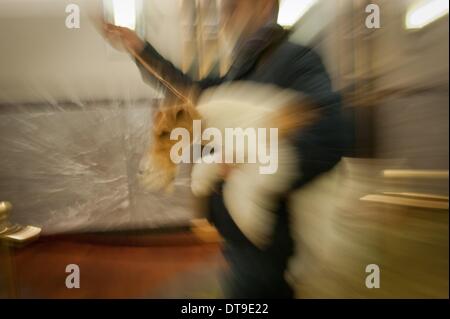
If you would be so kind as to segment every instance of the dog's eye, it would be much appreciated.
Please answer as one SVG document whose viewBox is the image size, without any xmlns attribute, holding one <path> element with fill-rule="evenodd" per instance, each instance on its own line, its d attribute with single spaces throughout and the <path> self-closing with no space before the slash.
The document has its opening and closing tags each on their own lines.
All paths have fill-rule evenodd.
<svg viewBox="0 0 450 319">
<path fill-rule="evenodd" d="M 184 111 L 185 110 L 181 109 L 177 111 L 175 115 L 175 119 L 178 120 L 180 119 L 184 112 Z"/>
<path fill-rule="evenodd" d="M 170 132 L 164 131 L 158 136 L 161 138 L 169 138 L 170 136 Z"/>
</svg>

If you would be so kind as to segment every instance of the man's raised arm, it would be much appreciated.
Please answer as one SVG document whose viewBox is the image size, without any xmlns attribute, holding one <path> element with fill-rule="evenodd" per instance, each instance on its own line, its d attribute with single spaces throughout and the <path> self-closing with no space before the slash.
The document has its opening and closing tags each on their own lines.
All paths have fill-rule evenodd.
<svg viewBox="0 0 450 319">
<path fill-rule="evenodd" d="M 127 28 L 115 26 L 110 24 L 105 24 L 104 29 L 105 38 L 110 42 L 112 46 L 119 50 L 125 50 L 133 55 L 145 82 L 153 86 L 160 84 L 161 79 L 169 83 L 178 91 L 184 93 L 194 90 L 202 90 L 212 86 L 218 85 L 223 82 L 223 78 L 206 78 L 199 81 L 196 81 L 181 71 L 170 62 L 163 57 L 148 43 L 139 38 L 135 32 Z M 159 79 L 149 72 L 148 67 L 157 73 L 160 78 Z"/>
</svg>

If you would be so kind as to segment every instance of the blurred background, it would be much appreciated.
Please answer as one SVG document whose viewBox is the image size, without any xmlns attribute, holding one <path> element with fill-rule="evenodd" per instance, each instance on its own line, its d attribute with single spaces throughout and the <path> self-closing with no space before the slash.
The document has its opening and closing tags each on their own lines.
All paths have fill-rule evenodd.
<svg viewBox="0 0 450 319">
<path fill-rule="evenodd" d="M 0 201 L 12 202 L 12 209 L 4 209 L 11 224 L 36 226 L 42 229 L 39 240 L 29 243 L 25 235 L 12 246 L 10 238 L 2 237 L 0 272 L 0 297 L 86 298 L 221 297 L 220 274 L 226 267 L 220 252 L 221 239 L 212 227 L 198 217 L 199 209 L 189 189 L 189 167 L 182 167 L 173 195 L 146 192 L 139 187 L 136 177 L 139 159 L 149 146 L 152 114 L 163 96 L 161 88 L 146 86 L 130 56 L 112 49 L 97 31 L 91 18 L 101 15 L 132 28 L 179 68 L 198 79 L 225 73 L 230 63 L 230 53 L 221 33 L 219 12 L 222 0 L 107 0 L 103 1 L 29 0 L 3 0 L 0 4 Z M 291 41 L 312 47 L 321 55 L 336 88 L 344 96 L 346 113 L 355 123 L 356 147 L 351 157 L 344 158 L 337 168 L 300 195 L 309 200 L 299 204 L 306 213 L 298 222 L 297 240 L 305 245 L 292 260 L 290 276 L 298 287 L 298 298 L 352 298 L 448 297 L 448 70 L 448 0 L 335 0 L 281 0 L 278 22 L 292 31 Z M 365 265 L 377 263 L 382 270 L 381 289 L 367 289 L 364 284 Z M 71 263 L 79 264 L 82 274 L 81 289 L 67 289 L 65 267 Z M 80 29 L 65 27 L 67 4 L 78 4 L 81 16 Z M 380 10 L 380 28 L 366 28 L 366 6 L 376 3 Z M 299 229 L 310 223 L 311 236 L 304 235 Z M 318 199 L 317 194 L 327 194 L 327 201 Z"/>
</svg>

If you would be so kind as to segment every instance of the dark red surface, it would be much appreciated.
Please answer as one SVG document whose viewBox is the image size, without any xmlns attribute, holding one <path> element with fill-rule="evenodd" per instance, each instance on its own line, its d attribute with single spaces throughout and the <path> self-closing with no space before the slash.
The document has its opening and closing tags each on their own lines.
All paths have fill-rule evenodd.
<svg viewBox="0 0 450 319">
<path fill-rule="evenodd" d="M 127 234 L 79 235 L 70 235 L 45 237 L 22 248 L 15 249 L 12 254 L 16 298 L 147 298 L 158 297 L 158 291 L 164 290 L 164 286 L 175 278 L 183 277 L 183 273 L 188 273 L 199 267 L 225 267 L 220 251 L 219 243 L 203 243 L 188 231 L 170 234 L 131 235 Z M 65 281 L 68 274 L 64 270 L 68 264 L 77 264 L 80 268 L 80 289 L 68 289 L 65 285 Z"/>
</svg>

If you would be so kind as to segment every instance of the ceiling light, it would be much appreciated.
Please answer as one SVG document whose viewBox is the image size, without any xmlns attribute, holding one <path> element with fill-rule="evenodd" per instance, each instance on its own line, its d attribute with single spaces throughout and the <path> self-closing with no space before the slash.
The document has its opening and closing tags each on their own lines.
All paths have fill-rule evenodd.
<svg viewBox="0 0 450 319">
<path fill-rule="evenodd" d="M 406 17 L 405 24 L 407 29 L 418 29 L 422 28 L 436 20 L 448 14 L 449 10 L 449 0 L 428 0 L 426 1 L 421 1 L 409 8 Z"/>
<path fill-rule="evenodd" d="M 112 0 L 112 5 L 114 21 L 115 25 L 129 28 L 133 30 L 136 28 L 136 4 L 135 0 Z"/>
<path fill-rule="evenodd" d="M 318 0 L 280 0 L 280 8 L 278 18 L 278 24 L 287 27 L 294 25 Z"/>
</svg>

